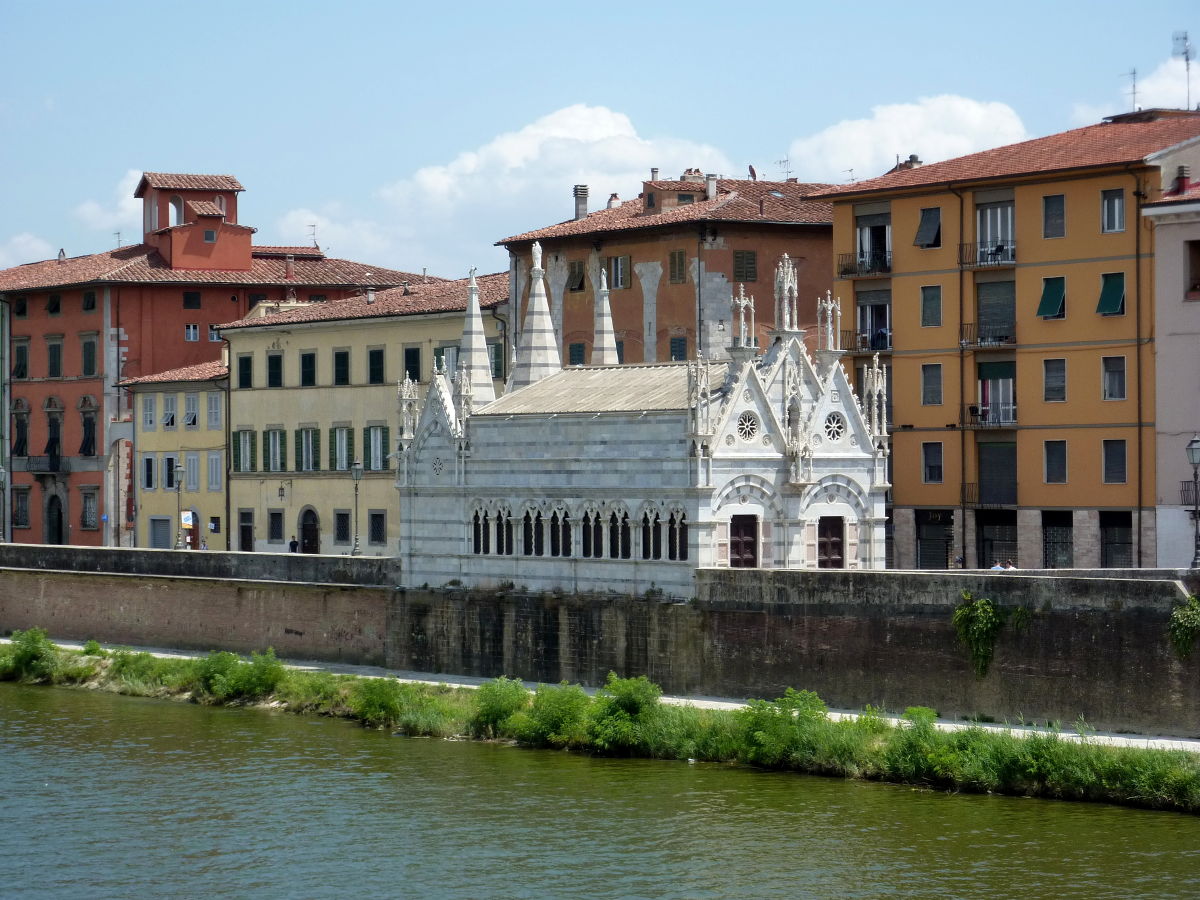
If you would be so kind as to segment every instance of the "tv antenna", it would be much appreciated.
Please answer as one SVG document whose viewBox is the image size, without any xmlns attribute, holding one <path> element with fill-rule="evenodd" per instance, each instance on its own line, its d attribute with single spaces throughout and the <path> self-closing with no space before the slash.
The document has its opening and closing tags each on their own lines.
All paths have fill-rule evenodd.
<svg viewBox="0 0 1200 900">
<path fill-rule="evenodd" d="M 848 174 L 848 182 L 852 182 L 855 180 L 854 175 L 854 171 L 853 167 L 842 171 Z"/>
<path fill-rule="evenodd" d="M 117 248 L 120 249 L 122 245 L 121 242 L 121 232 L 117 230 L 114 234 L 116 238 L 117 244 Z"/>
<path fill-rule="evenodd" d="M 780 167 L 783 175 L 783 180 L 785 181 L 790 177 L 792 170 L 790 167 L 790 158 L 786 156 L 783 158 L 774 162 Z"/>
<path fill-rule="evenodd" d="M 1183 58 L 1185 64 L 1186 80 L 1186 108 L 1191 110 L 1190 89 L 1190 61 L 1195 57 L 1195 51 L 1189 41 L 1188 31 L 1178 31 L 1173 34 L 1173 55 Z"/>
<path fill-rule="evenodd" d="M 317 238 L 317 233 L 318 223 L 310 223 L 308 227 L 310 230 L 310 234 L 312 241 L 313 247 L 318 247 Z"/>
<path fill-rule="evenodd" d="M 1131 86 L 1130 90 L 1131 100 L 1131 111 L 1137 111 L 1137 71 L 1135 67 L 1123 75 L 1131 79 Z"/>
</svg>

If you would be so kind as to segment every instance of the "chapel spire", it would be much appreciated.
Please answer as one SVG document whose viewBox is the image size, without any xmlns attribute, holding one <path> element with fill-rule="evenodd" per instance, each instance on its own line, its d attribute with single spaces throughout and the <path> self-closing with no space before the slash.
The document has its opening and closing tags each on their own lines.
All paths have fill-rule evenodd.
<svg viewBox="0 0 1200 900">
<path fill-rule="evenodd" d="M 600 269 L 600 286 L 595 306 L 593 347 L 591 361 L 592 366 L 604 366 L 615 365 L 619 363 L 611 315 L 610 296 L 605 268 Z"/>
<path fill-rule="evenodd" d="M 532 249 L 532 263 L 528 301 L 520 345 L 516 355 L 516 362 L 506 389 L 511 391 L 533 384 L 545 377 L 561 370 L 562 366 L 556 334 L 550 314 L 544 280 L 545 271 L 542 267 L 542 249 L 539 242 L 534 242 Z"/>
<path fill-rule="evenodd" d="M 469 379 L 471 388 L 470 393 L 473 403 L 477 407 L 493 402 L 496 398 L 492 378 L 490 361 L 483 326 L 479 300 L 479 291 L 475 276 L 476 270 L 473 266 L 470 270 L 467 306 L 460 349 L 459 364 L 464 376 Z"/>
</svg>

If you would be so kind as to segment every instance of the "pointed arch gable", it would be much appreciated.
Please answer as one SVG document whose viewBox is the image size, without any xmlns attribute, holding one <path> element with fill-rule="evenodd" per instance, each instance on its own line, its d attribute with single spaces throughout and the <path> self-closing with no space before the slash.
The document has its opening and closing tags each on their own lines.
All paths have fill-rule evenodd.
<svg viewBox="0 0 1200 900">
<path fill-rule="evenodd" d="M 720 511 L 727 505 L 741 504 L 743 500 L 752 498 L 756 501 L 775 518 L 783 518 L 784 509 L 773 483 L 768 479 L 756 474 L 744 473 L 729 480 L 715 493 L 712 499 L 711 508 L 714 514 Z"/>
</svg>

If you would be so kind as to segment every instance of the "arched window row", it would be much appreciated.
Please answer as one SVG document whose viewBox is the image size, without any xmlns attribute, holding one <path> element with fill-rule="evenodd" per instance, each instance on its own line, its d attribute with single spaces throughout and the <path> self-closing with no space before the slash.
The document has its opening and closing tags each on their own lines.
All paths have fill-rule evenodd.
<svg viewBox="0 0 1200 900">
<path fill-rule="evenodd" d="M 472 552 L 477 555 L 522 555 L 532 557 L 611 559 L 632 559 L 634 554 L 633 540 L 635 528 L 627 511 L 615 509 L 606 513 L 588 506 L 576 524 L 566 510 L 555 508 L 548 514 L 536 508 L 528 508 L 515 523 L 510 510 L 478 508 L 474 511 L 471 523 Z M 685 514 L 680 510 L 672 510 L 664 520 L 659 512 L 643 512 L 640 534 L 641 558 L 645 560 L 667 559 L 681 561 L 688 559 L 688 527 Z M 519 551 L 514 540 L 518 525 L 520 534 Z"/>
</svg>

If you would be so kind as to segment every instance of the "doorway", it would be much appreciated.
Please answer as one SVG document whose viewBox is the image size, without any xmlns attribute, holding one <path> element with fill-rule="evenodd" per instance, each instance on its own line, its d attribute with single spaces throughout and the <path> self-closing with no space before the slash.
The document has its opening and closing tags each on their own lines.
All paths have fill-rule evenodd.
<svg viewBox="0 0 1200 900">
<path fill-rule="evenodd" d="M 844 518 L 835 516 L 823 516 L 819 519 L 818 528 L 818 568 L 831 568 L 840 569 L 845 568 L 844 541 Z"/>
<path fill-rule="evenodd" d="M 300 552 L 308 554 L 320 554 L 320 538 L 319 519 L 315 511 L 311 509 L 305 509 L 301 517 L 300 532 Z"/>
<path fill-rule="evenodd" d="M 65 544 L 64 525 L 64 519 L 61 499 L 56 495 L 52 495 L 47 499 L 46 512 L 46 543 L 56 545 Z"/>
<path fill-rule="evenodd" d="M 254 515 L 253 510 L 239 510 L 239 538 L 238 547 L 239 551 L 251 552 L 254 551 Z"/>
<path fill-rule="evenodd" d="M 751 515 L 736 515 L 731 517 L 730 530 L 730 567 L 753 568 L 758 567 L 758 517 Z"/>
</svg>

